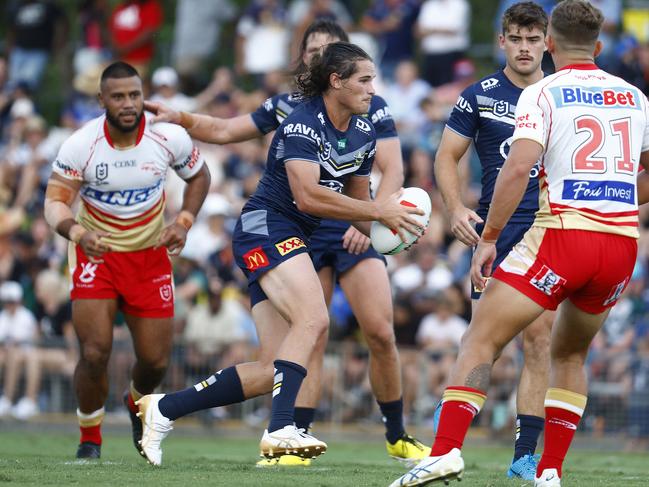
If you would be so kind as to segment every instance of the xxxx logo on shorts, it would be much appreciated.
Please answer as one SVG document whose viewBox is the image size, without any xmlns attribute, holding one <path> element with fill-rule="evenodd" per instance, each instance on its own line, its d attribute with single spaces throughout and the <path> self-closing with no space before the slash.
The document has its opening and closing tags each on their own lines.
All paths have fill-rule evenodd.
<svg viewBox="0 0 649 487">
<path fill-rule="evenodd" d="M 260 268 L 266 267 L 270 264 L 268 258 L 266 254 L 263 250 L 261 246 L 254 248 L 244 254 L 242 258 L 247 269 L 252 272 Z"/>
<path fill-rule="evenodd" d="M 292 237 L 290 238 L 276 244 L 274 244 L 281 256 L 284 256 L 292 251 L 306 246 L 303 240 L 298 237 Z"/>
</svg>

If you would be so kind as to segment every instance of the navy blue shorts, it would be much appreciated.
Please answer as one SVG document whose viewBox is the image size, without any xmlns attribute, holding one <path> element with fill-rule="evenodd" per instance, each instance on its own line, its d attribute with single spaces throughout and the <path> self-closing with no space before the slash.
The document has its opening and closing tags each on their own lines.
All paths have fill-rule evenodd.
<svg viewBox="0 0 649 487">
<path fill-rule="evenodd" d="M 386 263 L 385 258 L 371 247 L 366 251 L 357 255 L 351 253 L 343 247 L 343 236 L 351 224 L 347 222 L 335 220 L 322 220 L 321 224 L 310 237 L 310 250 L 315 269 L 318 271 L 325 267 L 332 267 L 337 275 L 342 274 L 364 259 L 373 258 L 379 259 Z"/>
<path fill-rule="evenodd" d="M 270 210 L 252 210 L 242 214 L 236 224 L 232 238 L 233 252 L 236 263 L 243 271 L 247 278 L 251 294 L 252 305 L 267 298 L 261 289 L 257 281 L 260 276 L 287 260 L 302 253 L 309 252 L 308 240 L 302 228 L 296 223 L 283 215 Z M 261 299 L 259 292 L 263 293 L 263 299 Z M 252 299 L 254 293 L 256 301 Z"/>
<path fill-rule="evenodd" d="M 492 267 L 492 275 L 499 265 L 507 256 L 513 247 L 520 241 L 531 226 L 531 223 L 510 223 L 503 229 L 496 243 L 497 255 L 496 259 Z M 483 291 L 476 290 L 472 283 L 471 288 L 471 299 L 479 299 Z M 480 236 L 485 224 L 476 224 L 476 231 Z"/>
</svg>

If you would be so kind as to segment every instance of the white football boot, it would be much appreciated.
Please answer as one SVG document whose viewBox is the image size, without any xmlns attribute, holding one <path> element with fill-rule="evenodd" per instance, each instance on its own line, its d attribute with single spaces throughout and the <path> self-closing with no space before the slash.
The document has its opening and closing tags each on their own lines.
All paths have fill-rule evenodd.
<svg viewBox="0 0 649 487">
<path fill-rule="evenodd" d="M 260 449 L 261 455 L 267 458 L 279 457 L 285 455 L 295 455 L 304 458 L 313 458 L 325 453 L 327 449 L 327 444 L 306 433 L 304 429 L 299 429 L 294 425 L 288 425 L 283 428 L 270 433 L 266 429 L 260 442 Z"/>
<path fill-rule="evenodd" d="M 443 456 L 428 456 L 422 460 L 408 472 L 393 482 L 389 487 L 408 487 L 425 485 L 434 482 L 443 482 L 447 484 L 449 480 L 457 479 L 461 480 L 464 469 L 464 462 L 459 449 L 455 448 Z"/>
<path fill-rule="evenodd" d="M 164 394 L 152 394 L 144 396 L 134 403 L 140 408 L 137 416 L 141 419 L 143 428 L 142 439 L 140 442 L 143 454 L 149 463 L 155 466 L 160 466 L 162 461 L 162 454 L 161 443 L 173 428 L 173 421 L 163 416 L 159 409 L 158 404 L 160 400 L 164 397 Z"/>
<path fill-rule="evenodd" d="M 560 477 L 557 470 L 553 468 L 549 469 L 544 469 L 540 476 L 535 478 L 534 487 L 560 487 L 561 485 Z"/>
</svg>

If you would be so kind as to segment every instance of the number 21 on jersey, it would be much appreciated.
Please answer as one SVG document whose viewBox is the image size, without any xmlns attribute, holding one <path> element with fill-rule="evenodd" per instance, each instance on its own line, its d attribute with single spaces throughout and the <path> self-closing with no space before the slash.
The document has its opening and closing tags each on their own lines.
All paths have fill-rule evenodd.
<svg viewBox="0 0 649 487">
<path fill-rule="evenodd" d="M 574 152 L 572 156 L 572 167 L 573 173 L 605 173 L 610 163 L 614 164 L 614 171 L 618 173 L 634 175 L 634 164 L 631 158 L 631 148 L 630 131 L 631 121 L 630 117 L 608 121 L 608 127 L 598 118 L 592 115 L 585 115 L 574 119 L 575 131 L 578 135 L 584 132 L 588 133 L 588 137 Z M 600 152 L 603 147 L 607 137 L 616 137 L 619 142 L 619 150 L 614 154 L 601 155 Z"/>
</svg>

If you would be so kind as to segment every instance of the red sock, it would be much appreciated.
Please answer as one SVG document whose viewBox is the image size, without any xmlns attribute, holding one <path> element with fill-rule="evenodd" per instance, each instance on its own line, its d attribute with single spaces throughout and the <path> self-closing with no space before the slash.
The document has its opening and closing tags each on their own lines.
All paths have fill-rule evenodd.
<svg viewBox="0 0 649 487">
<path fill-rule="evenodd" d="M 127 397 L 127 406 L 129 410 L 133 413 L 137 414 L 139 411 L 138 405 L 137 407 L 130 391 Z"/>
<path fill-rule="evenodd" d="M 537 476 L 541 474 L 545 469 L 556 469 L 560 477 L 562 473 L 562 465 L 580 420 L 581 416 L 573 412 L 560 408 L 545 406 L 545 413 L 544 448 L 543 454 L 537 468 Z"/>
<path fill-rule="evenodd" d="M 486 397 L 485 393 L 476 389 L 467 387 L 453 386 L 446 389 L 442 399 L 443 403 L 436 438 L 431 450 L 430 456 L 440 456 L 449 452 L 454 448 L 461 449 L 466 435 L 473 419 L 477 415 L 485 401 Z"/>
<path fill-rule="evenodd" d="M 99 445 L 103 444 L 102 443 L 101 428 L 101 424 L 93 426 L 80 426 L 81 436 L 80 443 L 89 442 Z"/>
</svg>

